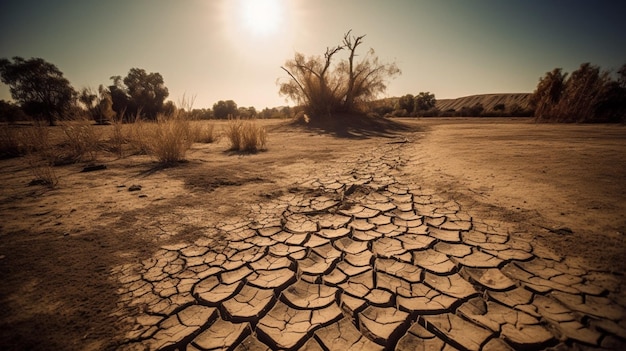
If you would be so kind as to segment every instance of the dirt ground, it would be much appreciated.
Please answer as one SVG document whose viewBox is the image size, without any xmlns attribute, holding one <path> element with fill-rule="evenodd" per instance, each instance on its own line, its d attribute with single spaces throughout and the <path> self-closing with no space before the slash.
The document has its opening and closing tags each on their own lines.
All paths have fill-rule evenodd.
<svg viewBox="0 0 626 351">
<path fill-rule="evenodd" d="M 409 129 L 388 133 L 332 133 L 289 126 L 285 121 L 263 121 L 269 132 L 268 151 L 248 155 L 229 152 L 226 139 L 212 144 L 196 144 L 188 154 L 188 162 L 169 168 L 161 168 L 148 156 L 113 157 L 103 153 L 98 160 L 108 168 L 83 174 L 84 163 L 56 168 L 60 181 L 55 189 L 27 185 L 32 178 L 24 159 L 0 160 L 0 349 L 7 350 L 115 350 L 127 330 L 118 313 L 118 281 L 112 278 L 112 272 L 121 265 L 139 262 L 154 255 L 161 246 L 194 240 L 217 223 L 247 213 L 252 204 L 264 202 L 289 192 L 300 180 L 312 174 L 322 174 L 338 164 L 381 144 L 407 140 L 412 160 L 401 169 L 405 178 L 433 190 L 441 197 L 455 200 L 473 217 L 509 222 L 511 234 L 545 245 L 591 269 L 612 273 L 618 281 L 624 281 L 626 244 L 626 127 L 619 125 L 572 125 L 536 124 L 527 119 L 402 119 Z M 141 185 L 140 191 L 128 191 L 132 185 Z"/>
</svg>

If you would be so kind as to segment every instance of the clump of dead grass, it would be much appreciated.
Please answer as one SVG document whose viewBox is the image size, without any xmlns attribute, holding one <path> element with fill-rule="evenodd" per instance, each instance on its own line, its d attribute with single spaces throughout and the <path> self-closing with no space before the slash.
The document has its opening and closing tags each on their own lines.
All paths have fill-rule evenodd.
<svg viewBox="0 0 626 351">
<path fill-rule="evenodd" d="M 156 158 L 159 163 L 169 165 L 185 160 L 186 153 L 191 147 L 194 141 L 194 132 L 189 121 L 184 114 L 175 114 L 171 116 L 159 116 L 152 129 L 146 136 L 148 149 L 149 154 Z"/>
<path fill-rule="evenodd" d="M 98 132 L 92 122 L 87 120 L 81 120 L 83 121 L 71 122 L 62 124 L 62 128 L 65 135 L 65 145 L 68 149 L 68 153 L 64 158 L 68 161 L 78 162 L 79 161 L 92 161 L 96 160 L 98 152 L 101 146 L 101 133 Z"/>
<path fill-rule="evenodd" d="M 194 142 L 201 143 L 212 143 L 216 142 L 219 138 L 214 124 L 210 123 L 211 124 L 204 124 L 198 121 L 192 124 L 193 132 L 193 138 Z"/>
<path fill-rule="evenodd" d="M 231 145 L 230 150 L 236 151 L 255 152 L 265 149 L 267 142 L 267 131 L 262 127 L 258 126 L 254 120 L 231 119 L 228 123 L 225 129 L 225 135 L 229 140 Z"/>
<path fill-rule="evenodd" d="M 41 185 L 53 188 L 58 185 L 59 179 L 54 169 L 54 164 L 49 158 L 45 157 L 38 157 L 33 154 L 31 154 L 26 157 L 29 168 L 29 172 L 33 175 L 33 179 L 29 183 L 29 185 Z"/>
</svg>

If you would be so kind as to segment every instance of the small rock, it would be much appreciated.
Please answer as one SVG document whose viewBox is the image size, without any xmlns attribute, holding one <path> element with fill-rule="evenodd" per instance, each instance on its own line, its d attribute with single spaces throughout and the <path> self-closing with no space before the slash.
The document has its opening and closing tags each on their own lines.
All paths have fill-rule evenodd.
<svg viewBox="0 0 626 351">
<path fill-rule="evenodd" d="M 128 189 L 128 191 L 132 192 L 135 191 L 139 191 L 143 188 L 141 187 L 143 186 L 139 185 L 134 184 L 136 185 L 131 185 Z"/>
<path fill-rule="evenodd" d="M 141 198 L 145 198 L 149 197 L 145 194 L 142 194 L 137 197 Z"/>
</svg>

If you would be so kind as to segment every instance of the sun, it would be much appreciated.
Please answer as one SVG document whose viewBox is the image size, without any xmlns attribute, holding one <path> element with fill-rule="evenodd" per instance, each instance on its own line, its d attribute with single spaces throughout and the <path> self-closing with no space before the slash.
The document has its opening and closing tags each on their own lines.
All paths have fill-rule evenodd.
<svg viewBox="0 0 626 351">
<path fill-rule="evenodd" d="M 238 8 L 240 21 L 244 29 L 250 34 L 255 36 L 266 37 L 278 33 L 282 25 L 284 14 L 284 5 L 282 0 L 239 0 L 239 4 Z"/>
</svg>

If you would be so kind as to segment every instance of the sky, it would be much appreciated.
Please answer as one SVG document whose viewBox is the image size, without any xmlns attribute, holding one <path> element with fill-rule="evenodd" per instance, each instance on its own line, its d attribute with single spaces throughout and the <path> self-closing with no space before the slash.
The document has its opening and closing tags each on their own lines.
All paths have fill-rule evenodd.
<svg viewBox="0 0 626 351">
<path fill-rule="evenodd" d="M 297 52 L 307 55 L 322 55 L 328 47 L 340 44 L 344 33 L 351 29 L 354 35 L 366 35 L 360 52 L 363 56 L 372 47 L 382 62 L 395 62 L 403 73 L 389 82 L 383 98 L 429 91 L 439 99 L 459 97 L 476 94 L 533 92 L 541 75 L 557 66 L 570 73 L 586 61 L 613 72 L 626 62 L 626 22 L 623 16 L 626 5 L 623 1 L 591 0 L 314 0 L 3 0 L 0 5 L 0 57 L 39 57 L 57 66 L 75 89 L 111 84 L 110 76 L 126 76 L 132 67 L 162 74 L 170 94 L 168 99 L 180 104 L 183 97 L 194 100 L 193 108 L 209 108 L 219 100 L 233 100 L 240 106 L 262 108 L 294 104 L 278 94 L 278 83 L 289 78 L 280 67 Z M 0 83 L 0 99 L 11 100 L 8 86 Z"/>
</svg>

